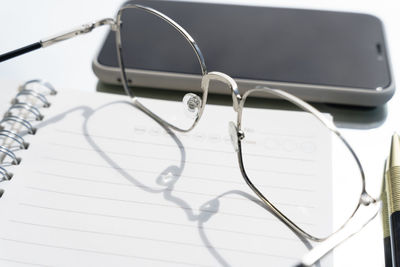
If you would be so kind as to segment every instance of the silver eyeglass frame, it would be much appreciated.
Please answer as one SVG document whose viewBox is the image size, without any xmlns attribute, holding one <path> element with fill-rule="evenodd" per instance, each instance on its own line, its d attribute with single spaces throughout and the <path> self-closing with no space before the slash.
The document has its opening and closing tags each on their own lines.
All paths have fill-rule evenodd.
<svg viewBox="0 0 400 267">
<path fill-rule="evenodd" d="M 236 152 L 241 173 L 246 183 L 250 188 L 267 207 L 281 220 L 297 234 L 303 238 L 317 242 L 325 241 L 326 245 L 314 247 L 304 258 L 300 266 L 311 266 L 333 249 L 345 240 L 359 231 L 370 221 L 375 217 L 379 210 L 380 206 L 380 200 L 374 198 L 367 193 L 365 185 L 365 176 L 363 168 L 358 157 L 350 145 L 342 135 L 332 121 L 328 119 L 321 113 L 309 104 L 297 97 L 281 90 L 268 88 L 256 88 L 248 91 L 242 96 L 238 89 L 237 83 L 229 76 L 223 73 L 214 71 L 208 73 L 203 56 L 198 46 L 192 37 L 178 24 L 170 18 L 160 12 L 148 7 L 137 5 L 128 5 L 121 8 L 118 13 L 116 22 L 118 26 L 116 36 L 118 59 L 120 66 L 122 82 L 126 94 L 131 97 L 133 103 L 148 115 L 165 126 L 180 132 L 188 132 L 196 126 L 200 119 L 204 111 L 207 100 L 209 84 L 211 80 L 216 80 L 222 82 L 228 86 L 231 91 L 234 111 L 237 112 L 237 120 L 236 125 L 230 122 L 230 131 L 232 142 Z M 310 113 L 314 116 L 335 135 L 342 141 L 353 157 L 360 171 L 362 187 L 360 190 L 359 202 L 350 216 L 338 230 L 331 234 L 325 237 L 317 237 L 308 233 L 288 218 L 263 195 L 251 181 L 247 174 L 243 163 L 242 146 L 242 141 L 245 137 L 243 130 L 241 129 L 242 121 L 242 114 L 245 102 L 248 96 L 257 91 L 267 92 L 278 98 L 288 101 L 295 105 L 303 111 Z M 132 8 L 140 9 L 158 17 L 165 21 L 181 34 L 190 44 L 199 62 L 202 73 L 201 87 L 203 95 L 201 107 L 192 125 L 186 129 L 179 128 L 163 119 L 144 106 L 129 87 L 123 59 L 122 44 L 120 26 L 122 23 L 121 16 L 123 11 Z M 355 216 L 360 207 L 366 207 L 373 206 L 372 213 L 368 218 L 359 225 L 348 227 L 349 223 Z"/>
<path fill-rule="evenodd" d="M 106 25 L 110 26 L 111 30 L 116 32 L 116 40 L 118 59 L 121 71 L 121 81 L 126 94 L 131 97 L 132 104 L 160 123 L 167 127 L 180 132 L 188 132 L 196 126 L 204 111 L 207 100 L 209 84 L 211 80 L 217 80 L 227 85 L 232 94 L 233 108 L 237 115 L 236 124 L 230 121 L 230 134 L 234 148 L 237 154 L 240 170 L 245 181 L 252 191 L 256 194 L 263 204 L 300 237 L 321 243 L 306 254 L 298 266 L 311 266 L 333 249 L 344 241 L 358 232 L 376 216 L 380 208 L 380 200 L 372 197 L 367 193 L 365 185 L 365 175 L 359 159 L 352 148 L 336 127 L 333 122 L 324 117 L 320 112 L 307 103 L 297 97 L 278 89 L 264 88 L 256 88 L 248 91 L 242 96 L 234 79 L 223 73 L 214 71 L 208 73 L 204 58 L 198 45 L 185 29 L 166 15 L 152 8 L 141 5 L 129 4 L 122 7 L 118 12 L 115 20 L 111 18 L 102 19 L 92 23 L 86 24 L 65 33 L 49 38 L 43 39 L 38 42 L 16 50 L 0 55 L 0 62 L 38 49 L 43 48 L 74 37 L 91 32 L 95 28 Z M 358 204 L 352 214 L 338 230 L 330 235 L 322 238 L 311 235 L 290 220 L 263 195 L 251 181 L 246 172 L 243 162 L 242 145 L 245 135 L 242 129 L 242 115 L 245 102 L 249 95 L 256 91 L 268 92 L 276 97 L 290 102 L 303 110 L 312 114 L 335 135 L 340 139 L 350 152 L 356 162 L 361 175 L 362 186 Z M 144 106 L 129 87 L 122 56 L 122 43 L 121 39 L 122 11 L 132 8 L 141 10 L 162 19 L 182 35 L 190 45 L 200 65 L 202 77 L 201 81 L 202 101 L 192 125 L 185 130 L 166 121 Z M 17 116 L 8 115 L 0 123 L 0 130 L 4 129 L 1 125 L 5 121 L 12 120 L 21 124 L 26 127 L 29 133 L 34 134 L 34 128 L 25 120 Z M 44 106 L 48 105 L 48 101 L 35 91 L 23 86 L 19 95 L 28 95 L 38 98 Z M 0 146 L 0 152 L 11 157 L 14 164 L 18 164 L 19 160 L 10 150 Z M 357 217 L 361 210 L 365 211 L 370 207 L 364 219 Z M 27 83 L 38 82 L 34 80 Z M 6 175 L 2 169 L 1 174 Z M 14 102 L 19 102 L 17 97 Z"/>
<path fill-rule="evenodd" d="M 162 13 L 152 8 L 140 5 L 132 5 L 134 4 L 124 6 L 118 11 L 116 19 L 117 30 L 116 37 L 116 41 L 118 60 L 120 67 L 122 84 L 126 94 L 131 97 L 133 103 L 139 107 L 154 119 L 175 130 L 181 132 L 187 132 L 193 129 L 197 124 L 200 119 L 205 107 L 207 101 L 208 89 L 208 82 L 203 82 L 202 80 L 201 87 L 203 92 L 201 106 L 197 115 L 192 125 L 188 129 L 183 129 L 168 122 L 158 116 L 141 104 L 139 99 L 134 95 L 133 91 L 129 88 L 127 76 L 125 72 L 125 66 L 123 58 L 123 53 L 121 33 L 122 17 L 123 10 L 132 9 L 138 9 L 160 18 L 174 28 L 190 45 L 197 59 L 201 69 L 201 74 L 204 78 L 208 73 L 203 55 L 199 47 L 195 41 L 186 30 L 170 18 Z"/>
<path fill-rule="evenodd" d="M 344 241 L 358 232 L 374 218 L 378 213 L 380 209 L 380 200 L 371 196 L 366 190 L 365 174 L 361 163 L 357 155 L 351 146 L 336 127 L 334 123 L 312 106 L 299 98 L 282 90 L 263 87 L 246 91 L 242 98 L 238 99 L 239 103 L 239 107 L 237 110 L 237 124 L 231 123 L 231 136 L 238 159 L 241 173 L 246 183 L 264 204 L 288 226 L 301 237 L 317 242 L 325 241 L 324 246 L 318 246 L 311 250 L 303 259 L 301 266 L 311 266 L 333 249 Z M 248 96 L 255 92 L 266 92 L 282 100 L 285 100 L 296 106 L 301 110 L 310 113 L 324 125 L 332 134 L 336 135 L 348 150 L 352 156 L 356 163 L 360 174 L 361 182 L 359 201 L 347 220 L 335 231 L 329 235 L 324 237 L 317 237 L 308 233 L 288 218 L 272 203 L 268 199 L 263 193 L 259 191 L 248 176 L 243 162 L 242 141 L 246 137 L 242 129 L 242 116 L 244 105 Z M 352 225 L 349 224 L 356 216 L 361 207 L 365 208 L 370 206 L 370 214 L 363 220 Z"/>
</svg>

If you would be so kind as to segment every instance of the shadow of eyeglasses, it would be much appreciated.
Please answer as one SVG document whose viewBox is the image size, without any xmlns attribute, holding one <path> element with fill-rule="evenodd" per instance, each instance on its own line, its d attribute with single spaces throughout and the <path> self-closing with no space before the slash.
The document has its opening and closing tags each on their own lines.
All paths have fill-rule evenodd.
<svg viewBox="0 0 400 267">
<path fill-rule="evenodd" d="M 234 195 L 247 199 L 250 203 L 254 203 L 264 209 L 283 223 L 286 224 L 258 199 L 250 194 L 239 190 L 232 190 L 221 193 L 205 202 L 201 206 L 196 213 L 195 208 L 191 206 L 189 201 L 176 194 L 175 189 L 175 184 L 179 182 L 183 170 L 185 166 L 186 153 L 184 145 L 174 133 L 163 125 L 156 121 L 166 132 L 176 145 L 180 152 L 180 159 L 178 165 L 170 165 L 165 167 L 163 172 L 154 175 L 154 183 L 166 186 L 157 189 L 141 182 L 139 177 L 132 175 L 128 172 L 107 154 L 101 152 L 101 147 L 97 144 L 95 140 L 91 138 L 88 128 L 88 123 L 91 117 L 98 111 L 104 108 L 111 107 L 114 105 L 133 105 L 127 101 L 118 101 L 106 104 L 88 113 L 84 114 L 85 120 L 82 129 L 85 134 L 85 140 L 89 143 L 93 150 L 98 152 L 100 157 L 109 165 L 120 173 L 120 175 L 137 188 L 151 194 L 161 194 L 167 202 L 171 203 L 182 210 L 186 216 L 187 220 L 196 223 L 199 236 L 202 241 L 204 246 L 208 251 L 216 260 L 222 266 L 232 266 L 224 257 L 223 254 L 212 242 L 207 233 L 208 227 L 204 225 L 213 218 L 218 215 L 220 204 L 224 198 Z M 163 173 L 172 171 L 176 177 L 165 185 L 162 179 Z M 309 251 L 314 247 L 310 242 L 292 231 Z M 316 266 L 320 266 L 318 262 Z"/>
</svg>

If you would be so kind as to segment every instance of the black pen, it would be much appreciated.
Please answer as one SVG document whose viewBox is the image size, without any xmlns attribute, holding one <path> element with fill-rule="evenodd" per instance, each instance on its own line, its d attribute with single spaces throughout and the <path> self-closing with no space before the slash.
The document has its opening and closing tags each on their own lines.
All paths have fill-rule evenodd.
<svg viewBox="0 0 400 267">
<path fill-rule="evenodd" d="M 390 229 L 389 222 L 388 207 L 387 202 L 386 181 L 385 183 L 386 178 L 386 174 L 388 170 L 388 166 L 387 161 L 385 161 L 385 165 L 382 184 L 381 201 L 382 201 L 381 212 L 382 217 L 383 235 L 384 249 L 385 263 L 385 267 L 392 267 L 392 256 L 391 250 Z"/>
<path fill-rule="evenodd" d="M 392 253 L 392 266 L 396 267 L 400 266 L 400 142 L 399 137 L 396 133 L 392 135 L 392 140 L 390 154 L 387 162 L 386 183 L 387 201 L 389 214 L 390 228 L 391 249 Z"/>
</svg>

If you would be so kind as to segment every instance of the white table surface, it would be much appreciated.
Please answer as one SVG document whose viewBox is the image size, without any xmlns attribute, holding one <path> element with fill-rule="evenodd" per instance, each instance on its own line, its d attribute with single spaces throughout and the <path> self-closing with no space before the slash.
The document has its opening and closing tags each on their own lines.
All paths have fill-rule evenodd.
<svg viewBox="0 0 400 267">
<path fill-rule="evenodd" d="M 122 1 L 118 0 L 88 0 L 84 1 L 72 0 L 38 0 L 34 1 L 24 0 L 2 1 L 0 11 L 0 53 L 6 52 L 91 21 L 105 17 L 113 17 Z M 50 80 L 57 88 L 95 91 L 98 80 L 91 70 L 91 62 L 98 50 L 107 30 L 108 29 L 96 29 L 93 33 L 64 42 L 0 64 L 0 110 L 6 109 L 5 104 L 11 97 L 14 92 L 14 88 L 4 88 L 8 81 L 23 81 L 38 77 Z M 391 134 L 395 131 L 400 131 L 400 94 L 396 92 L 394 96 L 381 110 L 387 110 L 387 116 L 385 120 L 379 123 L 377 127 L 370 126 L 363 129 L 343 129 L 344 134 L 359 156 L 366 172 L 367 184 L 368 191 L 374 196 L 379 195 L 383 163 L 389 152 Z M 400 79 L 400 18 L 399 14 L 400 4 L 397 0 L 339 0 L 335 1 L 321 0 L 251 0 L 247 1 L 231 0 L 230 2 L 285 7 L 292 7 L 369 13 L 378 16 L 384 22 L 395 82 Z M 336 266 L 384 266 L 381 223 L 378 217 L 361 232 L 343 245 L 335 252 L 341 264 Z M 365 112 L 368 116 L 372 112 Z M 229 2 L 221 0 L 219 2 Z"/>
</svg>

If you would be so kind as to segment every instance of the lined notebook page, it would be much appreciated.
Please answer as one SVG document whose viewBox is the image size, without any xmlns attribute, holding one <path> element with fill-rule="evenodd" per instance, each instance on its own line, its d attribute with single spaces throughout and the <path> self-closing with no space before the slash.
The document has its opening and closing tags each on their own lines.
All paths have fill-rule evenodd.
<svg viewBox="0 0 400 267">
<path fill-rule="evenodd" d="M 46 112 L 44 121 L 37 125 L 37 134 L 29 139 L 31 143 L 29 150 L 20 152 L 22 163 L 12 169 L 14 176 L 10 182 L 0 185 L 6 191 L 0 200 L 0 266 L 236 266 L 289 266 L 298 261 L 307 250 L 307 246 L 279 220 L 257 203 L 255 196 L 243 181 L 235 153 L 229 138 L 228 121 L 235 121 L 235 114 L 232 107 L 208 106 L 200 123 L 192 132 L 185 134 L 169 132 L 143 113 L 125 102 L 126 97 L 98 93 L 70 92 L 61 92 L 56 96 L 49 99 L 54 103 Z M 319 186 L 316 208 L 320 215 L 317 221 L 304 221 L 316 229 L 331 227 L 331 183 L 329 179 Z M 318 148 L 314 156 L 314 174 L 325 173 L 330 157 L 329 134 L 321 130 L 313 141 Z M 286 116 L 307 128 L 309 118 L 306 114 L 281 111 L 254 110 L 253 120 L 262 120 L 268 114 L 279 119 Z M 281 201 L 294 206 L 299 205 L 298 197 L 292 197 L 282 184 Z M 266 173 L 285 169 L 278 162 Z M 158 107 L 165 108 L 176 103 L 159 101 Z M 303 187 L 313 188 L 315 182 L 304 182 Z M 323 266 L 331 266 L 331 261 L 327 259 Z M 268 124 L 260 123 L 261 127 L 268 128 Z M 301 198 L 307 201 L 307 193 Z M 293 167 L 290 172 L 300 171 Z"/>
</svg>

